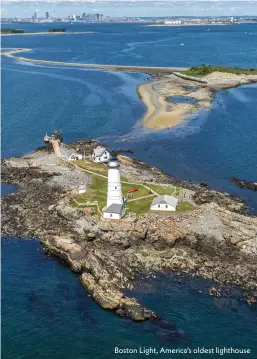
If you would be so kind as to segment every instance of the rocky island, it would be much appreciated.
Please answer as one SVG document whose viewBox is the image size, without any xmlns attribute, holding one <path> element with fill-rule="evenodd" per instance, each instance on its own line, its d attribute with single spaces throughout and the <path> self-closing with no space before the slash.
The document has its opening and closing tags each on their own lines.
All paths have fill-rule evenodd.
<svg viewBox="0 0 257 359">
<path fill-rule="evenodd" d="M 177 192 L 181 200 L 188 201 L 191 205 L 173 213 L 159 214 L 148 211 L 133 214 L 132 207 L 127 215 L 121 220 L 113 220 L 105 219 L 97 212 L 76 204 L 79 186 L 83 183 L 90 188 L 94 182 L 97 174 L 93 172 L 89 164 L 83 165 L 79 161 L 69 162 L 56 157 L 51 146 L 46 145 L 26 157 L 2 159 L 2 183 L 19 185 L 19 190 L 2 198 L 2 233 L 6 235 L 40 239 L 45 252 L 56 256 L 67 263 L 71 270 L 80 274 L 82 283 L 96 302 L 105 309 L 115 311 L 118 315 L 130 318 L 136 321 L 157 320 L 159 316 L 149 308 L 144 308 L 137 299 L 129 296 L 127 290 L 132 289 L 138 274 L 171 271 L 175 271 L 214 280 L 217 284 L 210 289 L 210 294 L 219 296 L 223 286 L 235 285 L 244 289 L 246 302 L 251 305 L 257 304 L 257 217 L 248 215 L 243 200 L 210 189 L 206 186 L 180 181 L 147 164 L 125 156 L 119 156 L 121 167 L 121 174 L 129 183 L 137 181 L 152 188 L 161 188 L 165 191 L 180 188 Z M 66 145 L 67 149 L 91 156 L 92 152 L 99 144 L 95 141 L 80 141 L 74 144 Z M 98 174 L 104 181 L 103 169 Z"/>
</svg>

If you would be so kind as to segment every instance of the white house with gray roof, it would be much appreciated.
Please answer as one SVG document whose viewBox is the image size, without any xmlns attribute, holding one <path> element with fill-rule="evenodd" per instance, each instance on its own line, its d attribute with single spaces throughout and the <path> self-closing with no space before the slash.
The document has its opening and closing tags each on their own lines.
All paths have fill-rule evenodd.
<svg viewBox="0 0 257 359">
<path fill-rule="evenodd" d="M 156 211 L 176 211 L 177 203 L 178 203 L 178 199 L 172 196 L 168 195 L 161 195 L 155 198 L 154 198 L 151 204 L 150 209 Z"/>
<path fill-rule="evenodd" d="M 121 219 L 125 214 L 125 206 L 124 204 L 120 204 L 114 203 L 109 206 L 105 208 L 104 208 L 103 212 L 103 216 L 104 218 L 115 219 Z"/>
<path fill-rule="evenodd" d="M 92 161 L 96 163 L 104 163 L 109 161 L 110 155 L 109 151 L 106 148 L 99 146 L 94 149 L 92 156 Z"/>
</svg>

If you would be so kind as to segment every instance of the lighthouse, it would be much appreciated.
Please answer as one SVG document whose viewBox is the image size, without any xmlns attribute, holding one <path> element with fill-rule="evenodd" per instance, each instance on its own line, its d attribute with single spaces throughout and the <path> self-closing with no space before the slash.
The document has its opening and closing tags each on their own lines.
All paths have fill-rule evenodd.
<svg viewBox="0 0 257 359">
<path fill-rule="evenodd" d="M 108 168 L 108 179 L 107 202 L 107 206 L 103 210 L 103 217 L 105 218 L 118 219 L 122 218 L 125 214 L 125 202 L 124 198 L 122 194 L 122 190 L 120 176 L 120 166 L 118 161 L 117 156 L 114 152 L 112 152 L 109 159 Z"/>
</svg>

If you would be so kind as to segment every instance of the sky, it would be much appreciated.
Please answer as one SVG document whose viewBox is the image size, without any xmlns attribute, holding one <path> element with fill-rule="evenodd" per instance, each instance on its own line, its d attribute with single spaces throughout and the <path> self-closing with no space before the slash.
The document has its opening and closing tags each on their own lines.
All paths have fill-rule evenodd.
<svg viewBox="0 0 257 359">
<path fill-rule="evenodd" d="M 81 15 L 83 12 L 88 13 L 100 13 L 106 16 L 132 16 L 136 17 L 149 16 L 162 16 L 166 17 L 177 16 L 233 16 L 244 15 L 257 16 L 257 0 L 226 0 L 222 1 L 216 0 L 199 0 L 197 1 L 189 0 L 101 0 L 49 0 L 2 0 L 1 9 L 1 17 L 19 17 L 17 18 L 31 17 L 34 12 L 37 12 L 39 17 L 44 16 L 46 11 L 50 12 L 50 16 L 57 17 L 64 17 L 72 14 Z"/>
</svg>

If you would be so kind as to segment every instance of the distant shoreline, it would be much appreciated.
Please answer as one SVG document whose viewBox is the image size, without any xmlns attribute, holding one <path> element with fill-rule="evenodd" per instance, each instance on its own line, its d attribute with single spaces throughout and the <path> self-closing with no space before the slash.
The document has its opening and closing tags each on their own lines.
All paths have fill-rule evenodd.
<svg viewBox="0 0 257 359">
<path fill-rule="evenodd" d="M 1 33 L 1 36 L 17 36 L 40 35 L 61 35 L 82 34 L 87 34 L 96 33 L 92 31 L 80 32 L 60 32 L 51 32 L 47 31 L 49 32 L 30 32 L 24 33 Z"/>
<path fill-rule="evenodd" d="M 182 24 L 150 24 L 145 26 L 150 27 L 172 27 L 189 26 L 215 26 L 215 25 L 220 26 L 224 26 L 235 25 L 233 24 L 229 24 L 221 23 L 223 24 L 214 23 L 216 24 L 203 23 L 195 24 L 197 23 L 188 24 L 190 23 L 184 24 L 180 23 Z"/>
</svg>

